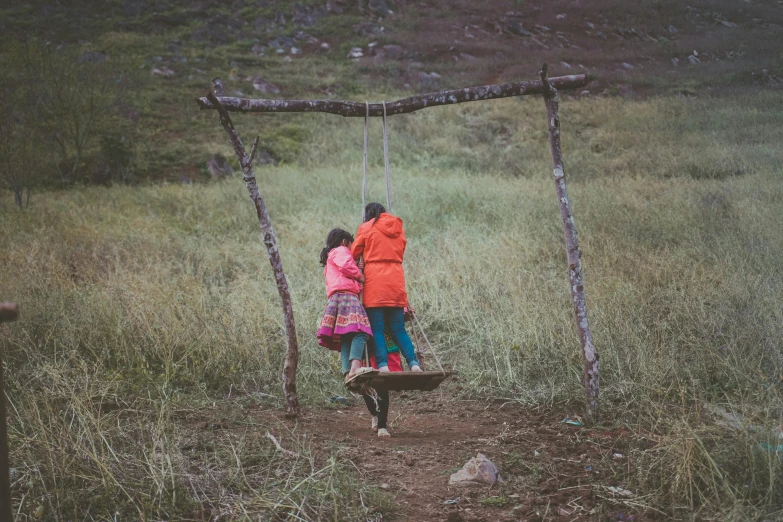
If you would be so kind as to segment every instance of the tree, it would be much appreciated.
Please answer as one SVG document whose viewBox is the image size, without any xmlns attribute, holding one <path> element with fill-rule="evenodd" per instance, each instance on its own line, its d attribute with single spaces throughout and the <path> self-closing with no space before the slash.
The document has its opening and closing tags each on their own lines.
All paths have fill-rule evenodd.
<svg viewBox="0 0 783 522">
<path fill-rule="evenodd" d="M 10 88 L 0 89 L 0 186 L 4 186 L 12 191 L 15 203 L 21 210 L 29 205 L 31 187 L 40 167 L 39 154 L 34 148 L 34 139 L 33 128 L 29 121 L 29 114 L 19 110 L 18 99 Z"/>
<path fill-rule="evenodd" d="M 57 158 L 57 171 L 64 185 L 78 180 L 85 171 L 86 152 L 94 145 L 126 89 L 127 79 L 101 53 L 87 52 L 77 57 L 72 53 L 54 49 L 50 45 L 28 44 L 25 50 L 25 82 L 32 98 L 30 107 L 48 139 L 52 141 Z"/>
</svg>

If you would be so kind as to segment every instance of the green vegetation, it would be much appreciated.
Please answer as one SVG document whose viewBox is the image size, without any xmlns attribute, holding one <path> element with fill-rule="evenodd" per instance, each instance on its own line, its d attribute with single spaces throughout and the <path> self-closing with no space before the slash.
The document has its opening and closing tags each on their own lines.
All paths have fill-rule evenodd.
<svg viewBox="0 0 783 522">
<path fill-rule="evenodd" d="M 284 340 L 279 301 L 251 206 L 240 178 L 210 183 L 206 162 L 212 155 L 234 156 L 214 112 L 200 112 L 192 99 L 205 92 L 214 76 L 222 76 L 231 95 L 388 100 L 437 86 L 428 82 L 406 87 L 412 59 L 355 62 L 345 57 L 352 47 L 396 43 L 431 30 L 422 20 L 432 6 L 409 4 L 409 18 L 395 23 L 395 38 L 355 10 L 325 20 L 320 2 L 219 3 L 201 9 L 185 3 L 105 2 L 98 17 L 90 3 L 57 8 L 35 1 L 2 8 L 0 53 L 0 268 L 0 298 L 19 301 L 22 320 L 3 329 L 0 346 L 8 369 L 14 497 L 20 520 L 157 519 L 370 520 L 393 517 L 391 497 L 363 481 L 336 445 L 324 456 L 296 429 L 276 421 Z M 657 94 L 641 101 L 607 97 L 564 98 L 561 109 L 566 170 L 582 247 L 590 319 L 602 363 L 602 404 L 605 427 L 627 427 L 648 445 L 627 450 L 629 483 L 647 505 L 668 515 L 737 520 L 774 516 L 783 502 L 783 464 L 779 453 L 783 383 L 783 232 L 779 226 L 783 205 L 783 91 L 759 90 L 736 96 L 692 96 L 719 76 L 728 85 L 747 86 L 749 74 L 775 61 L 774 38 L 760 37 L 750 49 L 735 30 L 736 50 L 710 49 L 703 69 L 665 78 L 639 66 L 614 76 Z M 566 281 L 561 224 L 552 185 L 543 101 L 523 98 L 437 108 L 389 119 L 395 210 L 405 219 L 409 242 L 406 268 L 411 300 L 448 366 L 460 371 L 445 387 L 446 396 L 582 409 L 581 358 Z M 247 143 L 258 134 L 265 157 L 280 166 L 259 166 L 257 177 L 275 226 L 293 295 L 301 346 L 299 392 L 304 408 L 330 408 L 327 397 L 343 392 L 335 357 L 315 345 L 314 329 L 325 299 L 317 253 L 329 227 L 358 225 L 363 121 L 327 115 L 234 115 L 234 121 Z M 451 62 L 437 87 L 458 87 L 472 70 L 501 82 L 518 73 L 516 52 L 492 60 Z M 383 198 L 381 122 L 372 121 L 370 197 Z M 547 469 L 524 453 L 510 452 L 502 470 L 537 481 Z M 689 37 L 659 37 L 656 58 L 687 57 Z M 674 3 L 614 4 L 609 17 L 647 16 L 651 4 L 665 11 Z M 294 36 L 303 53 L 277 52 L 270 41 Z M 481 500 L 482 505 L 508 508 L 513 503 L 503 490 Z M 280 94 L 258 93 L 252 83 L 259 77 L 280 87 Z M 577 65 L 596 51 L 572 47 L 568 60 Z M 270 429 L 295 456 L 286 456 L 264 435 Z M 450 60 L 434 49 L 420 67 Z M 493 42 L 483 42 L 475 54 L 496 56 Z M 627 56 L 616 49 L 601 56 L 619 63 Z M 312 26 L 294 22 L 292 16 L 313 16 Z M 440 13 L 450 24 L 461 19 L 452 11 Z"/>
<path fill-rule="evenodd" d="M 340 499 L 325 499 L 318 490 L 292 499 L 285 488 L 259 489 L 251 474 L 280 473 L 280 460 L 238 428 L 242 404 L 280 405 L 279 374 L 284 344 L 278 298 L 244 186 L 237 178 L 213 184 L 96 188 L 41 194 L 21 213 L 7 192 L 2 201 L 0 243 L 0 289 L 22 304 L 22 318 L 0 342 L 8 358 L 14 462 L 25 463 L 14 493 L 23 513 L 32 513 L 42 496 L 51 500 L 45 507 L 73 519 L 114 509 L 155 518 L 183 509 L 199 509 L 188 477 L 201 481 L 214 510 L 227 509 L 241 491 L 249 513 L 288 512 L 285 506 L 302 505 L 302 517 L 316 519 L 320 509 L 364 509 L 346 486 Z M 733 101 L 658 99 L 641 102 L 606 100 L 567 102 L 562 107 L 566 164 L 582 244 L 591 319 L 602 362 L 604 422 L 628 425 L 655 443 L 637 455 L 633 486 L 645 492 L 653 505 L 669 512 L 677 506 L 742 518 L 780 505 L 783 489 L 780 460 L 759 443 L 775 446 L 783 377 L 780 343 L 783 233 L 777 225 L 783 204 L 779 151 L 781 113 L 780 94 L 769 93 Z M 540 100 L 507 100 L 431 111 L 392 121 L 394 210 L 406 219 L 410 297 L 446 362 L 461 373 L 446 391 L 473 397 L 499 397 L 526 404 L 579 404 L 582 398 L 580 353 L 564 274 L 562 235 L 549 169 Z M 278 234 L 284 263 L 293 292 L 302 350 L 299 391 L 306 408 L 320 407 L 341 390 L 335 358 L 316 346 L 312 328 L 325 302 L 317 254 L 326 231 L 332 226 L 356 227 L 359 208 L 361 122 L 315 116 L 302 167 L 259 168 L 258 177 Z M 229 419 L 230 430 L 195 459 L 186 438 L 194 436 L 186 421 L 196 411 Z M 299 483 L 319 471 L 340 480 L 357 480 L 327 463 L 312 463 L 304 446 L 302 467 L 294 466 L 290 480 Z M 715 407 L 738 414 L 743 420 L 735 430 L 712 422 Z M 371 198 L 383 194 L 379 153 L 375 150 Z M 487 163 L 486 173 L 452 168 L 470 162 Z M 245 136 L 250 136 L 251 116 L 236 119 Z M 196 444 L 213 444 L 198 431 Z"/>
</svg>

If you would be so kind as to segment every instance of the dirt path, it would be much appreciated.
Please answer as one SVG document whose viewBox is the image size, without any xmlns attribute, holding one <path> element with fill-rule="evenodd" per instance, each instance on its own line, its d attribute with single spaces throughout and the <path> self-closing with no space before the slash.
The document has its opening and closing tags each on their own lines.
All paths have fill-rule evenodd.
<svg viewBox="0 0 783 522">
<path fill-rule="evenodd" d="M 654 520 L 654 512 L 632 507 L 636 499 L 624 496 L 627 476 L 632 471 L 633 447 L 640 443 L 625 430 L 596 431 L 563 424 L 564 412 L 528 409 L 516 405 L 442 399 L 436 394 L 392 394 L 390 439 L 379 439 L 370 428 L 370 417 L 363 404 L 355 400 L 344 408 L 305 412 L 298 427 L 310 436 L 317 452 L 326 453 L 337 444 L 360 472 L 363 480 L 379 485 L 393 494 L 400 509 L 392 518 L 396 520 L 498 521 L 511 520 Z M 505 483 L 492 487 L 455 488 L 448 485 L 450 475 L 479 452 L 483 453 L 499 467 Z M 608 487 L 623 488 L 618 495 Z"/>
</svg>

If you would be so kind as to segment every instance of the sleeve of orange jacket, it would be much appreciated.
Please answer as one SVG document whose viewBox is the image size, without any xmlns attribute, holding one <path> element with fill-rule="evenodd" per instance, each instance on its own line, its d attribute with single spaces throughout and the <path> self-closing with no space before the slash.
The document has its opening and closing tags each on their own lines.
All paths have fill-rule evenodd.
<svg viewBox="0 0 783 522">
<path fill-rule="evenodd" d="M 333 261 L 343 275 L 349 278 L 358 280 L 362 275 L 362 273 L 357 266 L 347 249 L 336 249 L 333 257 Z"/>
<path fill-rule="evenodd" d="M 357 233 L 354 241 L 351 248 L 352 255 L 355 260 L 358 260 L 362 255 L 364 251 L 366 243 L 366 235 L 361 226 L 357 232 Z"/>
</svg>

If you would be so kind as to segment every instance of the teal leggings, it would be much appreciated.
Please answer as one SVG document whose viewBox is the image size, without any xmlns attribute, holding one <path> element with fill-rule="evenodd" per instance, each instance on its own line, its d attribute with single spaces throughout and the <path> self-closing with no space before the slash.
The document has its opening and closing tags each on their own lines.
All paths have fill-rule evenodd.
<svg viewBox="0 0 783 522">
<path fill-rule="evenodd" d="M 365 347 L 369 336 L 363 332 L 358 332 L 341 335 L 341 350 L 342 370 L 343 374 L 347 374 L 350 370 L 350 360 L 361 360 L 363 356 Z"/>
</svg>

